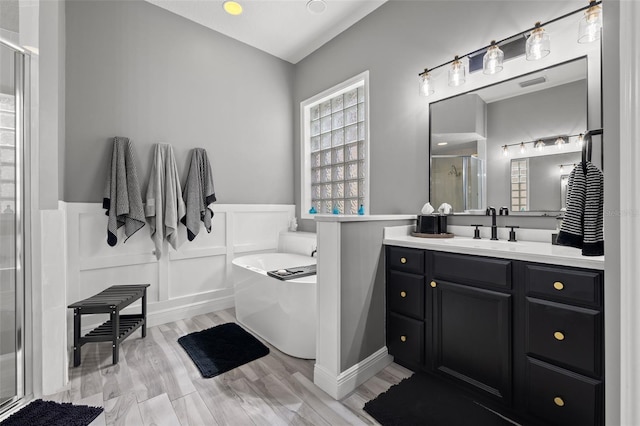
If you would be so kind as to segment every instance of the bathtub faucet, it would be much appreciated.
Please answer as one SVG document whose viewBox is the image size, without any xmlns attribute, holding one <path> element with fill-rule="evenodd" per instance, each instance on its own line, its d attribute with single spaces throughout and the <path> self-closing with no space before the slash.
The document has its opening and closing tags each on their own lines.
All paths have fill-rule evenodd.
<svg viewBox="0 0 640 426">
<path fill-rule="evenodd" d="M 317 246 L 311 253 L 311 257 L 314 257 L 315 254 L 317 254 Z"/>
</svg>

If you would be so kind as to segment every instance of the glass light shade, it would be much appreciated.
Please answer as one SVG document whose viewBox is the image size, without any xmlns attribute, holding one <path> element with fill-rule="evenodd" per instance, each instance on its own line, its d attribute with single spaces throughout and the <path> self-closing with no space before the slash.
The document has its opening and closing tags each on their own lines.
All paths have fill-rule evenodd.
<svg viewBox="0 0 640 426">
<path fill-rule="evenodd" d="M 448 78 L 448 82 L 449 86 L 459 86 L 465 83 L 466 79 L 466 66 L 459 59 L 457 55 L 449 70 Z"/>
<path fill-rule="evenodd" d="M 526 151 L 526 147 L 524 143 L 525 142 L 521 142 L 520 147 L 520 153 L 525 153 Z"/>
<path fill-rule="evenodd" d="M 602 10 L 599 5 L 595 5 L 588 8 L 585 13 L 579 24 L 579 28 L 578 43 L 589 43 L 600 39 L 602 24 Z"/>
<path fill-rule="evenodd" d="M 495 41 L 492 41 L 490 46 L 485 54 L 483 58 L 483 73 L 491 75 L 502 71 L 503 67 L 504 57 L 504 53 L 495 43 Z"/>
<path fill-rule="evenodd" d="M 577 139 L 576 142 L 580 148 L 581 146 L 582 148 L 584 141 L 584 135 L 582 134 L 580 134 Z"/>
<path fill-rule="evenodd" d="M 560 173 L 563 174 L 564 172 L 564 165 L 560 165 Z"/>
<path fill-rule="evenodd" d="M 544 28 L 540 27 L 540 23 L 538 21 L 534 30 L 531 31 L 530 35 L 527 39 L 525 49 L 527 60 L 537 60 L 546 57 L 550 52 L 550 36 L 545 32 Z"/>
<path fill-rule="evenodd" d="M 238 2 L 230 0 L 229 1 L 225 1 L 223 4 L 223 8 L 228 14 L 236 16 L 242 14 L 243 10 L 242 6 Z"/>
<path fill-rule="evenodd" d="M 565 145 L 565 140 L 562 138 L 560 137 L 556 139 L 555 144 L 558 149 L 563 149 L 564 143 Z"/>
<path fill-rule="evenodd" d="M 507 145 L 505 145 L 505 147 L 504 145 L 502 149 L 503 155 L 503 156 L 508 157 L 509 155 L 509 150 Z"/>
<path fill-rule="evenodd" d="M 433 83 L 431 79 L 431 75 L 426 68 L 423 73 L 419 74 L 419 94 L 424 97 L 434 94 L 434 88 Z"/>
<path fill-rule="evenodd" d="M 542 140 L 538 140 L 535 144 L 534 148 L 538 150 L 539 151 L 543 151 L 543 150 L 545 146 L 544 142 Z"/>
</svg>

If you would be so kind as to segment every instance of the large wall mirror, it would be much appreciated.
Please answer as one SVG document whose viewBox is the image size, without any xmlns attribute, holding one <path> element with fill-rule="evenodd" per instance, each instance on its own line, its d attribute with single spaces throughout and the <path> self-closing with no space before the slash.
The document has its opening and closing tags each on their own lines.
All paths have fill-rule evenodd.
<svg viewBox="0 0 640 426">
<path fill-rule="evenodd" d="M 487 206 L 508 207 L 511 214 L 552 216 L 561 214 L 566 205 L 566 184 L 569 173 L 581 160 L 583 142 L 580 136 L 588 130 L 601 127 L 601 94 L 599 45 L 590 53 L 568 59 L 491 84 L 430 103 L 430 203 L 436 207 L 445 202 L 451 204 L 455 214 L 483 214 Z M 591 161 L 602 170 L 602 137 L 592 137 Z M 513 61 L 524 61 L 523 57 Z"/>
</svg>

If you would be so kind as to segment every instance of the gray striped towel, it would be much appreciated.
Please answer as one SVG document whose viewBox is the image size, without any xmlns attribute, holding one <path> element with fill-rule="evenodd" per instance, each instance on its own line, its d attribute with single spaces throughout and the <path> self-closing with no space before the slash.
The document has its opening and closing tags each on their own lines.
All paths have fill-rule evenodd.
<svg viewBox="0 0 640 426">
<path fill-rule="evenodd" d="M 105 214 L 108 216 L 107 241 L 110 246 L 115 246 L 117 242 L 117 229 L 124 225 L 125 229 L 126 240 L 145 225 L 145 219 L 140 188 L 136 170 L 136 163 L 132 145 L 128 138 L 122 137 L 114 137 L 111 163 L 106 181 L 103 199 L 103 206 L 106 210 Z"/>
<path fill-rule="evenodd" d="M 183 196 L 186 206 L 186 214 L 181 220 L 183 224 L 187 227 L 187 237 L 190 242 L 198 235 L 201 220 L 204 224 L 205 228 L 210 234 L 211 230 L 211 223 L 214 212 L 207 206 L 216 201 L 216 199 L 210 164 L 208 159 L 206 150 L 202 148 L 194 148 L 191 153 L 191 157 L 190 166 L 185 186 L 183 190 Z"/>
<path fill-rule="evenodd" d="M 604 254 L 603 222 L 603 174 L 597 167 L 590 162 L 585 163 L 586 174 L 581 166 L 575 167 L 569 176 L 567 187 L 567 209 L 557 240 L 558 244 L 582 249 L 582 256 L 600 256 Z"/>
</svg>

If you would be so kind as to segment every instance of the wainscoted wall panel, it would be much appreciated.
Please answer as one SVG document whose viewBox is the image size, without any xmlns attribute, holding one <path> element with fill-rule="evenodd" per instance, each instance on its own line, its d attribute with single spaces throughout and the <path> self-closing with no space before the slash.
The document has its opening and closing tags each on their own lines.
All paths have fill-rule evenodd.
<svg viewBox="0 0 640 426">
<path fill-rule="evenodd" d="M 186 296 L 192 294 L 212 293 L 216 290 L 224 290 L 227 286 L 227 268 L 225 255 L 218 255 L 205 258 L 202 257 L 172 261 L 169 273 L 169 281 L 171 284 L 169 288 L 169 299 Z"/>
<path fill-rule="evenodd" d="M 187 241 L 185 226 L 179 225 L 180 244 L 178 250 L 174 250 L 165 242 L 160 260 L 156 259 L 148 225 L 125 241 L 122 227 L 118 235 L 118 244 L 111 248 L 106 242 L 107 218 L 99 203 L 63 203 L 62 207 L 66 212 L 66 277 L 66 305 L 86 298 L 112 285 L 123 284 L 149 283 L 147 320 L 150 326 L 227 308 L 233 306 L 233 287 L 231 262 L 237 253 L 276 251 L 279 232 L 287 230 L 289 221 L 294 215 L 295 205 L 213 205 L 214 215 L 211 234 L 202 227 L 194 242 Z M 104 321 L 106 316 L 83 316 L 82 331 L 86 332 Z M 67 350 L 70 350 L 73 329 L 72 311 L 67 311 Z M 132 312 L 140 312 L 138 302 L 124 310 Z"/>
</svg>

